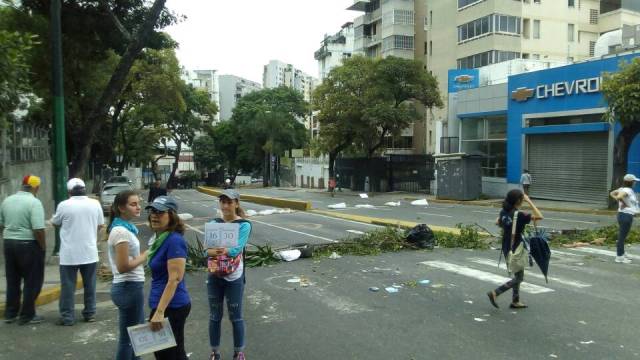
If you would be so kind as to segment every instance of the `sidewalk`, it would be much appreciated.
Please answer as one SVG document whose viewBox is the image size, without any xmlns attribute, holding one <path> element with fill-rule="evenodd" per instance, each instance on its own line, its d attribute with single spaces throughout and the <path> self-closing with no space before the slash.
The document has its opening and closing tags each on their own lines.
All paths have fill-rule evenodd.
<svg viewBox="0 0 640 360">
<path fill-rule="evenodd" d="M 37 305 L 42 305 L 50 303 L 59 299 L 60 291 L 59 257 L 52 254 L 55 244 L 55 231 L 52 225 L 47 225 L 46 232 L 46 240 L 47 246 L 45 262 L 45 276 L 42 290 L 36 302 Z M 4 251 L 0 251 L 0 319 L 4 316 L 6 296 L 6 279 Z M 78 275 L 77 288 L 82 288 L 82 280 Z M 103 241 L 98 242 L 99 250 L 102 250 Z M 103 257 L 103 252 L 100 252 L 100 258 L 99 265 Z M 2 247 L 4 244 L 2 239 L 2 241 Z"/>
<path fill-rule="evenodd" d="M 398 192 L 368 193 L 369 196 L 373 198 L 394 200 L 401 196 L 405 200 L 427 199 L 431 203 L 441 203 L 482 206 L 495 207 L 501 207 L 503 199 L 494 198 L 492 199 L 465 201 L 455 200 L 444 200 L 438 199 L 433 195 L 427 195 L 420 193 L 405 192 L 399 191 Z M 538 199 L 533 199 L 540 210 L 599 215 L 615 215 L 616 211 L 605 209 L 594 204 Z M 290 188 L 274 188 L 270 189 L 295 192 L 322 193 L 329 195 L 326 189 Z M 343 189 L 342 192 L 336 191 L 341 196 L 351 196 L 358 197 L 362 192 Z"/>
</svg>

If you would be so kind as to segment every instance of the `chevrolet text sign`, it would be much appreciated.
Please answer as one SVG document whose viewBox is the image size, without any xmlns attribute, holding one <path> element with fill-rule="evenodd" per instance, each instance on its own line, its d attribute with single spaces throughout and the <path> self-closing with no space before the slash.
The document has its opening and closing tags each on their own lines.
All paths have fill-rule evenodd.
<svg viewBox="0 0 640 360">
<path fill-rule="evenodd" d="M 571 96 L 573 95 L 586 94 L 600 92 L 602 77 L 593 77 L 591 78 L 560 82 L 544 85 L 540 85 L 536 87 L 536 99 L 545 99 L 553 97 Z"/>
</svg>

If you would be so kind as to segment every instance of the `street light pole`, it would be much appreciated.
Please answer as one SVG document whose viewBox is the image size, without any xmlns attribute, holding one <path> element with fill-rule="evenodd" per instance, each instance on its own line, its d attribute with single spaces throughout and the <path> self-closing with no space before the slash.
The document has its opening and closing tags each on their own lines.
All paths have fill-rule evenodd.
<svg viewBox="0 0 640 360">
<path fill-rule="evenodd" d="M 52 0 L 50 10 L 51 37 L 52 51 L 52 81 L 53 109 L 54 151 L 53 183 L 54 197 L 56 206 L 61 202 L 66 199 L 66 190 L 65 185 L 68 175 L 65 133 L 64 102 L 63 81 L 62 49 L 61 28 L 61 0 Z M 53 254 L 58 254 L 60 246 L 59 230 L 56 228 L 55 244 Z"/>
</svg>

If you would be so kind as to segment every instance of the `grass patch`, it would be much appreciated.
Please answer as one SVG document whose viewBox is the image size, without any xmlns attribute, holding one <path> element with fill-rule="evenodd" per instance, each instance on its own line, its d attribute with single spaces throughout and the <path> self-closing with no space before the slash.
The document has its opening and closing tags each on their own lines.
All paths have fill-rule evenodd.
<svg viewBox="0 0 640 360">
<path fill-rule="evenodd" d="M 475 225 L 469 225 L 457 224 L 456 226 L 460 231 L 460 235 L 444 232 L 434 232 L 436 236 L 438 246 L 445 248 L 481 249 L 487 249 L 488 245 L 487 241 L 490 237 L 481 236 L 478 231 Z"/>
</svg>

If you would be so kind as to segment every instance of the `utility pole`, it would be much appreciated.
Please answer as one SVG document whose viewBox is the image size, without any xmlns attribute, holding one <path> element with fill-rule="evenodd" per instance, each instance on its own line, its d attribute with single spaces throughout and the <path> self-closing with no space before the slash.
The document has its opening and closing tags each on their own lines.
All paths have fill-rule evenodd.
<svg viewBox="0 0 640 360">
<path fill-rule="evenodd" d="M 61 0 L 52 0 L 50 10 L 51 41 L 52 47 L 52 83 L 53 105 L 53 113 L 54 119 L 53 123 L 54 137 L 54 162 L 53 175 L 54 197 L 56 206 L 67 197 L 65 184 L 68 177 L 65 130 L 64 107 L 63 78 L 62 51 L 61 26 Z M 60 242 L 59 229 L 56 228 L 55 244 L 53 254 L 58 254 L 60 247 Z"/>
</svg>

